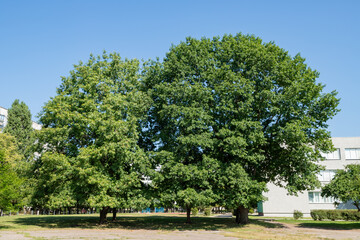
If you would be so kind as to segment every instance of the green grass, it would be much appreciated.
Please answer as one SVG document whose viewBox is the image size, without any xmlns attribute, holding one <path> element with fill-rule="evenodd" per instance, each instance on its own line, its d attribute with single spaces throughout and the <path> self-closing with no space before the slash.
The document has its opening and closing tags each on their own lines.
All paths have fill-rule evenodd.
<svg viewBox="0 0 360 240">
<path fill-rule="evenodd" d="M 44 215 L 36 216 L 14 216 L 0 217 L 0 230 L 26 230 L 49 229 L 70 228 L 93 229 L 105 228 L 109 229 L 113 228 L 126 229 L 163 230 L 223 230 L 243 227 L 243 226 L 236 224 L 232 218 L 220 218 L 197 216 L 192 218 L 192 224 L 186 224 L 186 215 L 162 214 L 118 214 L 117 220 L 111 221 L 110 215 L 107 224 L 99 225 L 98 222 L 100 217 L 96 214 L 93 215 Z M 261 221 L 255 219 L 250 221 L 251 223 L 258 226 L 269 228 L 275 228 L 279 227 L 278 225 Z"/>
<path fill-rule="evenodd" d="M 324 221 L 304 220 L 276 220 L 279 222 L 287 223 L 297 225 L 298 227 L 311 228 L 327 229 L 340 230 L 345 230 L 360 229 L 360 221 Z"/>
<path fill-rule="evenodd" d="M 250 223 L 247 227 L 239 225 L 234 222 L 234 218 L 220 218 L 200 216 L 192 217 L 192 224 L 185 224 L 186 216 L 182 214 L 118 214 L 117 220 L 111 222 L 111 215 L 109 213 L 108 224 L 98 225 L 99 217 L 98 213 L 91 215 L 42 215 L 12 216 L 0 217 L 0 230 L 28 230 L 51 229 L 69 228 L 90 229 L 113 229 L 111 228 L 137 230 L 135 229 L 154 230 L 165 230 L 169 231 L 178 230 L 214 230 L 235 231 L 252 226 L 256 228 L 270 229 L 275 228 L 282 228 L 281 223 L 297 225 L 297 226 L 302 227 L 325 229 L 347 230 L 354 229 L 360 229 L 360 222 L 330 221 L 297 220 L 289 218 L 271 218 L 274 222 L 263 220 L 270 218 L 264 217 L 250 217 Z"/>
</svg>

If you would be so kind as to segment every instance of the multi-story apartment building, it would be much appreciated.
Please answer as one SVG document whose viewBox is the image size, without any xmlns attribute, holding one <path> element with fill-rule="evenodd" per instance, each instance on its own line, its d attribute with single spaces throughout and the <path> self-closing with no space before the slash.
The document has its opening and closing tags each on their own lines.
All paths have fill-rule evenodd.
<svg viewBox="0 0 360 240">
<path fill-rule="evenodd" d="M 315 209 L 333 209 L 337 208 L 342 209 L 356 208 L 350 203 L 342 203 L 336 207 L 335 207 L 333 198 L 326 198 L 321 196 L 321 189 L 317 189 L 310 191 L 305 191 L 297 196 L 292 196 L 288 195 L 286 189 L 278 187 L 273 184 L 268 184 L 269 191 L 265 195 L 268 199 L 259 206 L 264 214 L 264 216 L 292 216 L 295 209 L 301 211 L 305 217 L 310 217 L 310 210 Z M 325 167 L 325 170 L 320 172 L 318 177 L 322 185 L 329 183 L 335 174 L 336 170 L 340 169 L 344 169 L 345 166 L 349 164 L 360 164 L 360 137 L 337 137 L 332 139 L 336 151 L 328 154 L 324 154 L 325 160 L 319 163 Z"/>
<path fill-rule="evenodd" d="M 8 111 L 7 109 L 0 106 L 0 132 L 2 132 L 4 127 L 5 127 L 7 123 Z M 33 129 L 38 130 L 42 129 L 41 128 L 41 125 L 33 121 L 32 124 Z"/>
</svg>

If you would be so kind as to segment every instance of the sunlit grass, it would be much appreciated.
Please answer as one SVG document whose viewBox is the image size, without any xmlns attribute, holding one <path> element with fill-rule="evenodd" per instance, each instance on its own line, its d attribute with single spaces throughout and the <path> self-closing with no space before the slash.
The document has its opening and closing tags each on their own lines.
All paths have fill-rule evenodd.
<svg viewBox="0 0 360 240">
<path fill-rule="evenodd" d="M 186 216 L 183 214 L 118 214 L 117 220 L 113 221 L 111 219 L 111 214 L 109 214 L 107 224 L 98 225 L 100 215 L 96 214 L 87 215 L 44 215 L 8 216 L 0 218 L 0 230 L 15 230 L 20 229 L 25 230 L 67 228 L 87 228 L 91 229 L 104 228 L 135 229 L 160 230 L 216 230 L 236 227 L 240 227 L 230 218 L 220 218 L 197 216 L 192 218 L 192 224 L 186 224 Z"/>
<path fill-rule="evenodd" d="M 203 215 L 192 217 L 192 224 L 186 224 L 186 216 L 183 214 L 164 214 L 118 214 L 117 220 L 111 221 L 112 213 L 108 217 L 108 223 L 99 225 L 99 214 L 59 215 L 44 215 L 10 216 L 0 217 L 0 235 L 2 230 L 7 230 L 19 232 L 28 231 L 59 229 L 112 229 L 135 230 L 159 230 L 170 233 L 177 230 L 180 231 L 186 230 L 195 231 L 199 230 L 210 231 L 220 231 L 224 236 L 235 237 L 241 239 L 272 239 L 287 240 L 322 239 L 312 235 L 307 234 L 297 231 L 293 232 L 283 224 L 293 225 L 300 227 L 308 227 L 322 229 L 332 229 L 339 230 L 360 229 L 360 222 L 330 221 L 314 221 L 310 219 L 302 220 L 295 220 L 291 218 L 278 218 L 260 217 L 250 216 L 250 224 L 245 226 L 236 224 L 233 218 L 204 217 Z"/>
<path fill-rule="evenodd" d="M 304 220 L 284 219 L 279 219 L 275 221 L 277 221 L 281 223 L 284 223 L 293 224 L 299 227 L 310 228 L 333 229 L 336 230 L 343 230 L 360 229 L 360 221 L 324 221 Z"/>
</svg>

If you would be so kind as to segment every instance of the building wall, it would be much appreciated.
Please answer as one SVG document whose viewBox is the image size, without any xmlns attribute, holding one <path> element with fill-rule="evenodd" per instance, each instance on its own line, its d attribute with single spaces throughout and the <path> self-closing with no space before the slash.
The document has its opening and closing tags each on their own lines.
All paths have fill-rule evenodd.
<svg viewBox="0 0 360 240">
<path fill-rule="evenodd" d="M 310 216 L 310 210 L 315 209 L 335 209 L 335 205 L 331 202 L 323 203 L 311 203 L 309 200 L 309 192 L 321 192 L 320 188 L 312 191 L 304 191 L 303 193 L 299 193 L 298 196 L 292 196 L 288 195 L 286 190 L 275 185 L 269 182 L 268 186 L 269 192 L 263 194 L 269 199 L 263 202 L 263 206 L 264 216 L 280 216 L 289 217 L 293 216 L 294 210 L 298 210 L 302 212 L 306 218 Z M 360 148 L 360 137 L 338 137 L 332 139 L 334 147 L 340 149 L 340 159 L 325 160 L 320 163 L 321 165 L 325 166 L 326 170 L 332 170 L 343 169 L 348 164 L 353 164 L 355 163 L 360 164 L 360 159 L 346 159 L 345 149 L 350 148 Z M 351 203 L 344 203 L 336 207 L 342 209 L 355 208 Z M 322 185 L 329 183 L 329 179 L 324 180 L 326 181 L 321 181 Z"/>
<path fill-rule="evenodd" d="M 7 109 L 6 109 L 2 107 L 0 107 L 0 132 L 2 132 L 3 128 L 6 126 L 7 122 Z"/>
</svg>

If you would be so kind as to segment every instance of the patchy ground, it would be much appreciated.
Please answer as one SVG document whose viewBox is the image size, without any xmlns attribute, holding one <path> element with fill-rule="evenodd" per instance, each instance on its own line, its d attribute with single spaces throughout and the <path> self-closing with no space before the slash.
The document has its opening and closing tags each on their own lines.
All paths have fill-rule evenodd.
<svg viewBox="0 0 360 240">
<path fill-rule="evenodd" d="M 230 214 L 218 215 L 211 217 L 206 217 L 200 216 L 192 217 L 192 224 L 185 224 L 186 216 L 179 214 L 121 214 L 118 220 L 110 221 L 106 224 L 102 225 L 98 225 L 98 215 L 44 216 L 9 216 L 0 218 L 0 239 L 13 240 L 41 240 L 50 239 L 54 240 L 73 239 L 77 240 L 114 239 L 178 240 L 182 239 L 189 240 L 198 240 L 203 239 L 207 240 L 264 239 L 289 240 L 342 239 L 347 239 L 360 240 L 360 222 L 330 221 L 313 221 L 309 219 L 298 220 L 288 219 L 266 219 L 252 216 L 249 224 L 245 226 L 235 224 L 234 220 Z"/>
<path fill-rule="evenodd" d="M 118 230 L 110 229 L 112 230 L 72 229 L 58 229 L 56 230 L 32 231 L 20 231 L 22 232 L 4 231 L 0 232 L 0 239 L 14 240 L 45 239 L 70 239 L 74 240 L 95 239 L 131 239 L 166 240 L 170 239 L 174 240 L 187 239 L 191 239 L 198 240 L 196 239 L 219 240 L 225 239 L 228 240 L 235 240 L 239 238 L 233 237 L 226 237 L 219 231 L 169 231 L 147 230 Z"/>
<path fill-rule="evenodd" d="M 297 236 L 301 237 L 304 236 L 308 236 L 310 240 L 311 239 L 349 239 L 360 240 L 360 231 L 359 229 L 353 230 L 338 230 L 326 229 L 312 228 L 302 227 L 296 226 L 292 224 L 279 223 L 275 223 L 283 227 L 279 228 L 273 229 L 270 229 L 270 232 L 273 232 L 276 236 L 280 236 L 283 234 L 289 236 Z M 298 238 L 301 239 L 303 238 Z"/>
<path fill-rule="evenodd" d="M 247 239 L 267 239 L 290 240 L 300 240 L 304 239 L 308 240 L 315 239 L 349 239 L 360 240 L 360 230 L 329 230 L 309 228 L 297 227 L 291 224 L 278 223 L 280 228 L 269 228 L 249 226 L 241 229 L 226 231 L 221 230 L 219 231 L 192 230 L 181 231 L 145 230 L 102 229 L 58 229 L 48 230 L 0 231 L 0 239 L 13 240 L 27 240 L 34 239 L 39 240 L 46 239 L 58 240 L 66 239 L 79 240 L 90 239 L 133 239 L 164 240 L 174 240 L 187 239 L 198 240 L 202 239 L 211 240 L 224 240 Z"/>
</svg>

